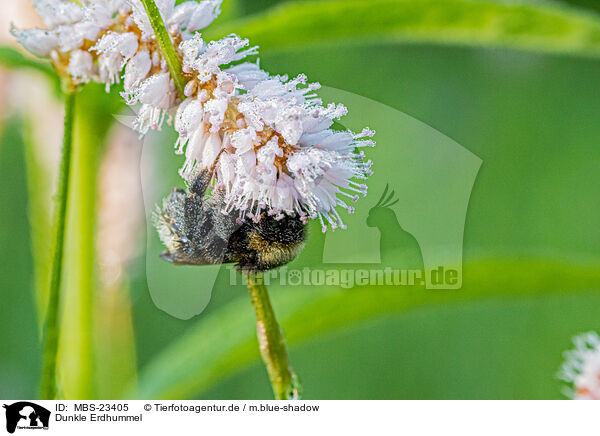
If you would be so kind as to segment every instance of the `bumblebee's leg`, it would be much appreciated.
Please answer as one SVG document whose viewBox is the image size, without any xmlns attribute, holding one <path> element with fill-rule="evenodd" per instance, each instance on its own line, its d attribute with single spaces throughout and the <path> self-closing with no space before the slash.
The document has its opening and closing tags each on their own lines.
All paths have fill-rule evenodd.
<svg viewBox="0 0 600 436">
<path fill-rule="evenodd" d="M 224 149 L 221 149 L 210 168 L 200 170 L 198 174 L 192 182 L 190 186 L 190 193 L 196 194 L 201 198 L 203 198 L 208 187 L 212 179 L 215 172 L 216 166 L 222 153 L 223 153 Z"/>
<path fill-rule="evenodd" d="M 213 172 L 211 169 L 204 169 L 199 172 L 190 185 L 189 189 L 191 194 L 195 194 L 202 199 L 204 196 L 212 178 Z"/>
</svg>

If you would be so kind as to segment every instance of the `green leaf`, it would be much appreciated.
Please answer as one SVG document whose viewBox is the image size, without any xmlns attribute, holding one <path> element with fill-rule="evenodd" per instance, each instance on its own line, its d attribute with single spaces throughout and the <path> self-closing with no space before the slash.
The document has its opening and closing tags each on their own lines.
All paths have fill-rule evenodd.
<svg viewBox="0 0 600 436">
<path fill-rule="evenodd" d="M 460 290 L 427 291 L 419 287 L 402 287 L 368 286 L 351 289 L 295 288 L 280 289 L 273 293 L 273 304 L 291 349 L 318 336 L 373 318 L 404 312 L 415 308 L 494 298 L 581 292 L 596 288 L 600 278 L 600 268 L 596 265 L 579 266 L 567 263 L 530 260 L 522 261 L 489 261 L 470 264 L 465 267 L 465 287 Z M 211 314 L 202 317 L 190 331 L 162 352 L 141 371 L 138 391 L 129 392 L 127 397 L 173 399 L 192 398 L 205 392 L 217 382 L 259 361 L 252 309 L 247 298 L 240 298 Z"/>
<path fill-rule="evenodd" d="M 57 89 L 60 89 L 60 79 L 48 61 L 38 61 L 24 55 L 13 48 L 4 46 L 0 46 L 0 66 L 11 69 L 27 69 L 39 72 L 43 74 L 54 84 Z"/>
<path fill-rule="evenodd" d="M 282 50 L 310 45 L 360 43 L 428 43 L 510 48 L 597 57 L 600 53 L 600 16 L 565 5 L 549 3 L 529 3 L 459 0 L 361 0 L 357 1 L 320 1 L 290 2 L 248 18 L 209 28 L 204 34 L 208 38 L 217 38 L 233 32 L 250 39 L 251 43 L 260 45 L 263 52 Z"/>
</svg>

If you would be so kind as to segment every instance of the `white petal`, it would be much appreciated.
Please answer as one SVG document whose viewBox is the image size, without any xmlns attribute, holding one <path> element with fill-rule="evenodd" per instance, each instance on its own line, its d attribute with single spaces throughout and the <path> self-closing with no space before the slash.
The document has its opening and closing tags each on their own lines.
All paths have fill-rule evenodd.
<svg viewBox="0 0 600 436">
<path fill-rule="evenodd" d="M 229 186 L 234 180 L 236 176 L 235 167 L 235 160 L 231 155 L 227 153 L 223 153 L 221 157 L 220 157 L 218 169 L 220 174 L 220 179 L 229 189 Z"/>
<path fill-rule="evenodd" d="M 189 132 L 194 131 L 201 123 L 204 115 L 203 106 L 201 102 L 195 99 L 187 99 L 179 106 L 175 120 L 175 130 L 182 135 L 187 136 Z"/>
<path fill-rule="evenodd" d="M 139 28 L 142 32 L 143 36 L 148 38 L 154 35 L 154 33 L 150 22 L 144 7 L 140 0 L 129 0 L 129 3 L 132 9 L 132 16 L 134 21 Z"/>
<path fill-rule="evenodd" d="M 175 7 L 174 11 L 167 24 L 169 29 L 174 27 L 178 30 L 185 29 L 191 33 L 204 28 L 211 24 L 214 19 L 221 13 L 220 6 L 223 0 L 205 0 L 201 2 L 187 1 Z"/>
<path fill-rule="evenodd" d="M 70 24 L 82 20 L 84 16 L 82 8 L 75 3 L 70 1 L 52 0 L 34 0 L 34 6 L 48 27 L 53 28 L 65 24 Z"/>
<path fill-rule="evenodd" d="M 144 37 L 149 38 L 153 36 L 154 32 L 144 7 L 140 0 L 128 0 L 133 12 L 133 19 L 140 29 Z M 173 9 L 175 4 L 175 0 L 156 0 L 155 3 L 159 10 L 164 22 L 168 22 L 173 13 Z"/>
<path fill-rule="evenodd" d="M 103 1 L 97 1 L 84 7 L 84 12 L 85 20 L 93 22 L 98 26 L 102 28 L 108 28 L 113 22 L 113 14 L 114 12 L 110 6 L 110 5 Z"/>
<path fill-rule="evenodd" d="M 120 81 L 120 74 L 122 69 L 123 59 L 119 52 L 107 52 L 100 55 L 98 59 L 99 71 L 100 79 L 101 83 L 105 83 L 107 86 L 107 91 L 110 86 Z"/>
<path fill-rule="evenodd" d="M 219 99 L 213 98 L 204 104 L 204 110 L 208 115 L 208 120 L 211 125 L 211 131 L 214 132 L 218 131 L 221 127 L 225 117 L 225 113 L 228 107 L 228 101 L 225 99 Z"/>
<path fill-rule="evenodd" d="M 58 49 L 58 38 L 54 31 L 39 29 L 20 30 L 13 26 L 11 28 L 11 33 L 25 49 L 38 56 L 44 57 L 49 55 L 54 50 Z"/>
<path fill-rule="evenodd" d="M 161 109 L 148 104 L 143 104 L 141 107 L 135 122 L 134 125 L 134 129 L 139 132 L 143 135 L 147 133 L 150 129 L 160 130 L 162 123 L 164 120 L 164 111 Z"/>
<path fill-rule="evenodd" d="M 240 129 L 233 133 L 230 138 L 230 142 L 232 146 L 236 148 L 236 152 L 241 154 L 249 150 L 253 149 L 254 143 L 257 139 L 256 132 L 252 129 Z"/>
<path fill-rule="evenodd" d="M 61 51 L 67 52 L 82 46 L 85 40 L 95 41 L 102 28 L 92 21 L 82 21 L 71 25 L 60 26 L 57 30 Z"/>
<path fill-rule="evenodd" d="M 208 135 L 204 133 L 204 128 L 200 126 L 193 134 L 190 140 L 186 149 L 186 160 L 193 161 L 201 161 L 204 149 L 204 146 L 208 137 Z"/>
<path fill-rule="evenodd" d="M 282 156 L 282 151 L 279 146 L 278 142 L 278 138 L 275 136 L 266 144 L 258 150 L 257 155 L 257 159 L 259 163 L 266 165 L 273 165 L 276 156 Z"/>
<path fill-rule="evenodd" d="M 234 155 L 238 158 L 237 163 L 236 170 L 242 174 L 247 174 L 256 167 L 256 154 L 253 149 L 252 149 L 243 153 Z"/>
<path fill-rule="evenodd" d="M 251 90 L 259 83 L 267 79 L 268 75 L 265 71 L 261 70 L 259 66 L 253 63 L 243 63 L 229 68 L 224 71 L 235 76 L 240 85 L 246 90 Z"/>
<path fill-rule="evenodd" d="M 155 2 L 160 12 L 162 17 L 165 22 L 170 18 L 173 13 L 176 1 L 174 0 L 155 0 Z"/>
<path fill-rule="evenodd" d="M 163 73 L 152 76 L 148 79 L 140 86 L 139 97 L 139 101 L 144 104 L 147 104 L 164 109 L 168 109 L 170 106 L 170 100 L 169 96 L 172 92 L 172 87 L 169 73 Z"/>
<path fill-rule="evenodd" d="M 142 50 L 130 59 L 125 68 L 124 83 L 124 90 L 130 90 L 135 86 L 139 85 L 140 82 L 145 79 L 150 71 L 152 65 L 149 53 L 147 50 Z"/>
<path fill-rule="evenodd" d="M 131 58 L 136 52 L 138 48 L 138 39 L 136 35 L 130 32 L 126 33 L 117 33 L 112 31 L 105 34 L 90 50 L 99 53 L 118 53 L 123 57 L 125 61 Z"/>
<path fill-rule="evenodd" d="M 94 71 L 93 57 L 89 52 L 81 50 L 75 50 L 71 52 L 68 70 L 69 73 L 76 82 L 85 83 L 89 82 L 92 78 Z"/>
<path fill-rule="evenodd" d="M 184 55 L 183 63 L 184 69 L 190 71 L 194 70 L 198 74 L 198 78 L 201 82 L 205 82 L 211 79 L 212 75 L 216 75 L 221 72 L 219 66 L 243 59 L 246 56 L 257 53 L 257 47 L 253 47 L 249 49 L 241 50 L 249 44 L 248 39 L 243 39 L 236 35 L 231 35 L 220 40 L 211 42 L 205 45 L 203 39 L 196 35 L 191 39 L 183 42 L 180 47 Z"/>
<path fill-rule="evenodd" d="M 118 42 L 118 49 L 122 56 L 126 59 L 130 59 L 136 52 L 138 48 L 138 37 L 133 33 L 125 33 L 120 35 Z"/>
<path fill-rule="evenodd" d="M 213 133 L 208 136 L 205 144 L 202 159 L 202 164 L 204 168 L 208 168 L 212 165 L 219 153 L 222 147 L 222 141 L 219 133 Z"/>
<path fill-rule="evenodd" d="M 203 126 L 200 126 L 192 135 L 187 145 L 185 154 L 186 158 L 183 166 L 179 172 L 182 177 L 187 180 L 191 180 L 196 172 L 197 164 L 201 164 L 204 148 L 208 135 L 205 134 Z"/>
</svg>

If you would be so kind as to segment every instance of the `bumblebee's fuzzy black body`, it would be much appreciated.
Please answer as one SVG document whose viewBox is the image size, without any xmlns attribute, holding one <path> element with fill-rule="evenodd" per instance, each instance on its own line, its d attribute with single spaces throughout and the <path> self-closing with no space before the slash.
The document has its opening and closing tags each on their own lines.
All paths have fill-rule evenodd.
<svg viewBox="0 0 600 436">
<path fill-rule="evenodd" d="M 162 253 L 162 258 L 175 264 L 198 265 L 229 263 L 235 263 L 238 269 L 248 272 L 256 272 L 271 269 L 286 264 L 295 258 L 302 249 L 306 235 L 306 227 L 298 217 L 285 215 L 280 221 L 263 213 L 259 222 L 248 221 L 238 225 L 234 212 L 228 215 L 221 213 L 224 207 L 222 194 L 217 188 L 210 197 L 204 197 L 213 173 L 207 169 L 200 172 L 191 185 L 188 193 L 180 189 L 176 189 L 164 199 L 162 208 L 155 215 L 155 225 L 162 241 L 168 250 Z"/>
</svg>

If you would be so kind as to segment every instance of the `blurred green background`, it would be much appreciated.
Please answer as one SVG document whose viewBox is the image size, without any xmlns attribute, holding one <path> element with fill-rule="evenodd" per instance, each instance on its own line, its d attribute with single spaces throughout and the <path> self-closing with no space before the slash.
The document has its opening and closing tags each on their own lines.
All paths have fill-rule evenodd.
<svg viewBox="0 0 600 436">
<path fill-rule="evenodd" d="M 422 289 L 321 290 L 285 289 L 273 288 L 274 304 L 289 339 L 291 360 L 303 382 L 305 399 L 561 399 L 561 383 L 555 378 L 571 338 L 582 331 L 600 330 L 600 84 L 600 57 L 520 51 L 508 48 L 393 41 L 367 40 L 263 50 L 260 66 L 273 73 L 306 73 L 310 80 L 371 98 L 408 114 L 437 129 L 484 160 L 471 197 L 465 225 L 463 290 L 430 292 Z M 159 396 L 213 399 L 271 398 L 270 386 L 253 340 L 252 310 L 243 286 L 228 287 L 228 272 L 222 272 L 207 309 L 193 320 L 178 320 L 157 309 L 150 297 L 145 276 L 145 253 L 140 252 L 129 268 L 128 278 L 140 388 L 126 387 L 124 396 Z M 0 294 L 0 398 L 35 398 L 39 381 L 40 351 L 34 288 L 32 238 L 28 218 L 32 205 L 26 172 L 26 133 L 29 128 L 21 114 L 9 112 L 4 122 L 0 152 Z M 281 1 L 239 1 L 224 11 L 223 24 L 234 17 L 259 14 Z M 322 243 L 315 231 L 297 265 L 309 264 Z M 595 2 L 575 2 L 600 22 L 593 9 Z M 117 354 L 111 364 L 117 369 L 130 358 Z M 375 301 L 362 314 L 359 301 Z M 204 370 L 201 361 L 208 355 L 216 356 Z M 313 298 L 317 305 L 303 305 L 304 300 Z M 109 363 L 97 359 L 95 368 Z M 375 196 L 364 201 L 375 204 Z"/>
</svg>

